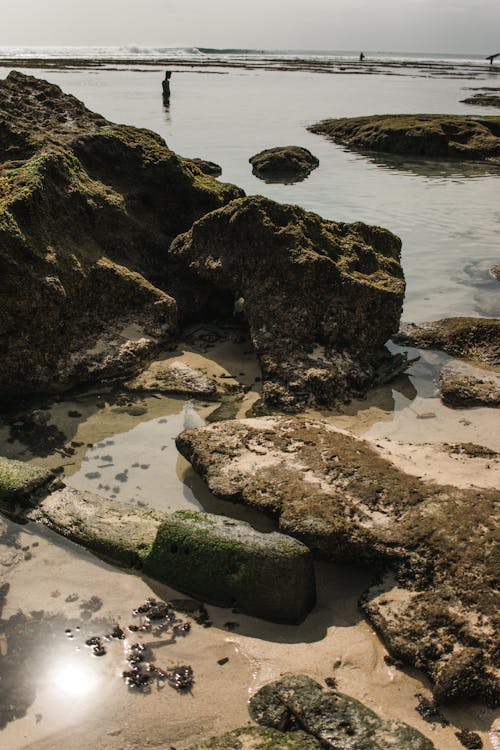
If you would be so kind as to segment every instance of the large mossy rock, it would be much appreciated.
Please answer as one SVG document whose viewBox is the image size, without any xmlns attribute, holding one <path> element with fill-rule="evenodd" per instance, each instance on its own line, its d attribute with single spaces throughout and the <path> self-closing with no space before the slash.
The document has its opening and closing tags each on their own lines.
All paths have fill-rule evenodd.
<svg viewBox="0 0 500 750">
<path fill-rule="evenodd" d="M 216 182 L 175 155 L 158 135 L 146 130 L 111 123 L 87 109 L 77 98 L 64 94 L 58 86 L 12 71 L 0 85 L 0 260 L 2 271 L 0 279 L 0 397 L 62 389 L 80 382 L 115 376 L 145 358 L 158 344 L 172 336 L 177 324 L 176 303 L 167 292 L 166 251 L 172 239 L 205 213 L 242 194 L 239 189 Z"/>
<path fill-rule="evenodd" d="M 263 150 L 252 157 L 248 160 L 252 165 L 253 174 L 267 182 L 275 182 L 292 183 L 303 180 L 309 175 L 311 171 L 319 166 L 319 160 L 306 148 L 294 146 L 284 146 Z"/>
<path fill-rule="evenodd" d="M 145 571 L 154 578 L 161 580 L 190 595 L 221 606 L 237 606 L 241 611 L 270 620 L 282 622 L 300 622 L 314 605 L 316 596 L 312 558 L 308 548 L 293 538 L 275 532 L 263 533 L 256 531 L 248 523 L 198 512 L 180 511 L 164 518 L 159 528 L 151 551 L 145 562 Z"/>
<path fill-rule="evenodd" d="M 278 204 L 258 196 L 236 200 L 196 222 L 190 231 L 175 240 L 170 249 L 170 261 L 178 279 L 184 278 L 186 290 L 181 308 L 187 316 L 195 298 L 199 312 L 213 313 L 215 304 L 220 315 L 232 314 L 234 307 L 248 322 L 253 344 L 260 361 L 264 378 L 263 395 L 269 404 L 288 409 L 310 403 L 333 404 L 365 392 L 379 375 L 381 367 L 393 364 L 384 344 L 398 328 L 404 292 L 404 282 L 400 259 L 401 241 L 387 230 L 359 223 L 345 224 L 325 220 L 296 206 Z M 182 299 L 182 290 L 175 298 Z"/>
<path fill-rule="evenodd" d="M 500 116 L 480 116 L 425 114 L 388 114 L 348 118 L 328 119 L 315 124 L 308 128 L 311 132 L 324 135 L 335 142 L 355 150 L 378 152 L 439 159 L 450 159 L 482 161 L 487 160 L 500 163 Z"/>
<path fill-rule="evenodd" d="M 426 672 L 434 683 L 437 697 L 442 701 L 465 697 L 493 704 L 500 700 L 498 646 L 495 635 L 500 629 L 500 599 L 496 586 L 500 573 L 500 561 L 498 553 L 498 513 L 500 498 L 499 490 L 463 489 L 431 483 L 403 473 L 365 442 L 338 431 L 322 422 L 301 418 L 270 417 L 217 423 L 195 430 L 186 430 L 177 439 L 177 446 L 217 496 L 276 515 L 280 530 L 303 541 L 316 556 L 340 563 L 367 563 L 384 576 L 363 598 L 363 608 L 395 657 Z"/>
<path fill-rule="evenodd" d="M 304 675 L 287 675 L 281 679 L 264 686 L 250 700 L 249 708 L 251 717 L 260 724 L 277 729 L 291 731 L 302 730 L 318 741 L 321 747 L 333 750 L 409 750 L 434 750 L 433 743 L 412 727 L 397 720 L 384 720 L 359 701 L 339 692 L 324 689 L 315 681 Z"/>
<path fill-rule="evenodd" d="M 323 745 L 306 732 L 298 731 L 291 733 L 286 733 L 267 727 L 248 726 L 228 732 L 220 737 L 214 737 L 188 749 L 191 750 L 323 750 Z"/>
</svg>

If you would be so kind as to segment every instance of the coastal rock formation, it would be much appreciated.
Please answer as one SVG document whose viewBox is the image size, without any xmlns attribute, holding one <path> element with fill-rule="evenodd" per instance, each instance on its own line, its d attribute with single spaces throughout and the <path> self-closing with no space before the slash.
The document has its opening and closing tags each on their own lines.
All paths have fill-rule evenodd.
<svg viewBox="0 0 500 750">
<path fill-rule="evenodd" d="M 310 403 L 334 404 L 366 391 L 378 378 L 384 377 L 397 366 L 383 345 L 398 328 L 404 292 L 404 281 L 400 261 L 400 240 L 386 230 L 360 223 L 348 224 L 327 221 L 296 206 L 281 205 L 259 196 L 234 201 L 197 221 L 190 231 L 176 238 L 170 248 L 170 265 L 174 278 L 182 283 L 174 293 L 183 315 L 190 316 L 195 305 L 199 318 L 232 316 L 234 312 L 247 321 L 264 378 L 263 397 L 270 404 L 283 408 L 296 408 Z"/>
<path fill-rule="evenodd" d="M 310 735 L 305 732 L 299 731 L 288 733 L 266 727 L 247 726 L 229 732 L 219 737 L 215 737 L 190 748 L 187 750 L 322 750 L 323 746 Z"/>
<path fill-rule="evenodd" d="M 433 682 L 440 701 L 470 698 L 493 704 L 499 701 L 497 645 L 495 635 L 499 627 L 500 601 L 493 585 L 499 573 L 495 542 L 500 494 L 498 490 L 463 489 L 426 482 L 403 473 L 366 443 L 323 423 L 302 418 L 269 417 L 213 424 L 203 428 L 183 432 L 177 439 L 177 446 L 217 496 L 257 508 L 277 517 L 280 530 L 303 541 L 316 556 L 343 563 L 368 564 L 386 573 L 364 598 L 363 607 L 394 657 L 425 671 Z"/>
<path fill-rule="evenodd" d="M 480 106 L 500 108 L 500 96 L 493 94 L 478 93 L 463 100 L 459 100 L 463 103 L 475 105 Z"/>
<path fill-rule="evenodd" d="M 260 533 L 244 522 L 199 512 L 180 511 L 165 517 L 160 526 L 150 553 L 144 563 L 145 572 L 196 598 L 225 607 L 235 606 L 241 611 L 274 621 L 293 623 L 300 622 L 312 608 L 316 600 L 313 563 L 309 550 L 297 540 L 279 533 Z"/>
<path fill-rule="evenodd" d="M 439 349 L 452 356 L 472 361 L 492 367 L 500 367 L 500 320 L 493 318 L 479 318 L 457 317 L 434 321 L 418 325 L 412 324 L 404 325 L 399 333 L 392 338 L 395 342 L 402 345 L 407 345 L 423 349 Z"/>
<path fill-rule="evenodd" d="M 203 174 L 210 175 L 216 177 L 220 176 L 222 173 L 222 169 L 219 165 L 214 162 L 199 158 L 186 158 L 183 160 L 189 164 L 194 164 Z"/>
<path fill-rule="evenodd" d="M 56 477 L 52 471 L 33 466 L 20 461 L 11 460 L 0 457 L 0 508 L 9 513 L 13 512 L 18 504 L 24 504 L 31 499 L 47 494 Z"/>
<path fill-rule="evenodd" d="M 212 398 L 217 396 L 219 392 L 224 392 L 214 379 L 180 361 L 176 361 L 166 364 L 160 360 L 156 360 L 138 375 L 124 384 L 127 390 L 135 392 L 155 392 L 205 398 Z"/>
<path fill-rule="evenodd" d="M 433 750 L 433 743 L 416 730 L 397 720 L 384 721 L 371 710 L 358 701 L 342 693 L 322 688 L 320 684 L 305 675 L 286 675 L 282 679 L 264 686 L 250 699 L 249 712 L 254 721 L 265 726 L 290 732 L 301 730 L 317 740 L 320 747 L 341 750 L 385 750 L 389 747 L 393 750 Z"/>
<path fill-rule="evenodd" d="M 289 183 L 304 180 L 313 170 L 319 166 L 319 161 L 308 149 L 295 146 L 286 146 L 263 150 L 249 159 L 253 174 L 267 182 L 280 182 Z"/>
<path fill-rule="evenodd" d="M 159 136 L 149 131 L 110 123 L 53 84 L 13 71 L 0 85 L 0 260 L 2 267 L 0 282 L 0 398 L 57 390 L 130 370 L 176 330 L 178 308 L 166 289 L 166 251 L 173 237 L 189 228 L 195 219 L 242 194 L 236 187 L 221 184 L 191 168 L 169 149 Z"/>
<path fill-rule="evenodd" d="M 479 160 L 489 160 L 500 164 L 500 117 L 427 114 L 393 114 L 324 120 L 309 127 L 311 132 L 327 136 L 330 139 L 349 148 L 365 151 L 381 152 L 438 159 Z"/>
<path fill-rule="evenodd" d="M 495 265 L 489 271 L 492 276 L 496 279 L 500 281 L 500 265 Z"/>
<path fill-rule="evenodd" d="M 466 407 L 477 406 L 500 407 L 500 372 L 473 367 L 465 363 L 450 363 L 443 368 L 440 378 L 441 397 L 444 402 L 452 406 Z"/>
</svg>

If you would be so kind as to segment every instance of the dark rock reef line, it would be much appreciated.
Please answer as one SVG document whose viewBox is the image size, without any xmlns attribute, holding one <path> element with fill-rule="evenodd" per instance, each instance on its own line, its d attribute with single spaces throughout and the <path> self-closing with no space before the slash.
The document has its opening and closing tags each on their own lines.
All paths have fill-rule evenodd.
<svg viewBox="0 0 500 750">
<path fill-rule="evenodd" d="M 327 136 L 332 140 L 349 148 L 370 152 L 381 152 L 439 159 L 471 160 L 478 161 L 488 160 L 500 164 L 500 116 L 475 116 L 428 114 L 389 114 L 325 120 L 308 127 L 311 132 Z"/>
<path fill-rule="evenodd" d="M 176 156 L 158 135 L 146 130 L 111 123 L 86 108 L 77 98 L 64 94 L 58 86 L 14 71 L 0 85 L 0 260 L 2 271 L 0 282 L 1 395 L 57 390 L 84 381 L 113 375 L 134 366 L 161 341 L 173 336 L 177 323 L 176 303 L 166 291 L 166 253 L 171 240 L 203 214 L 242 194 L 238 188 L 218 183 Z"/>
<path fill-rule="evenodd" d="M 236 200 L 198 220 L 189 232 L 176 238 L 170 247 L 170 267 L 175 270 L 173 277 L 183 284 L 173 294 L 187 316 L 195 298 L 199 314 L 209 317 L 215 313 L 223 317 L 234 306 L 248 323 L 254 347 L 259 358 L 264 378 L 263 396 L 267 403 L 285 409 L 302 407 L 309 403 L 334 404 L 366 391 L 380 375 L 380 367 L 396 368 L 396 364 L 383 345 L 397 329 L 404 293 L 404 281 L 400 261 L 401 241 L 387 230 L 359 223 L 346 224 L 327 221 L 296 206 L 278 204 L 260 196 Z M 214 310 L 214 300 L 220 307 Z"/>
<path fill-rule="evenodd" d="M 178 448 L 217 496 L 251 506 L 277 516 L 280 530 L 301 540 L 319 557 L 335 561 L 375 565 L 383 577 L 364 597 L 363 608 L 395 657 L 426 672 L 433 681 L 436 699 L 443 702 L 466 697 L 493 704 L 499 703 L 498 666 L 499 600 L 494 587 L 500 572 L 497 543 L 499 491 L 487 490 L 468 490 L 428 483 L 400 471 L 366 443 L 318 422 L 300 418 L 270 417 L 214 424 L 182 433 L 177 440 Z"/>
</svg>

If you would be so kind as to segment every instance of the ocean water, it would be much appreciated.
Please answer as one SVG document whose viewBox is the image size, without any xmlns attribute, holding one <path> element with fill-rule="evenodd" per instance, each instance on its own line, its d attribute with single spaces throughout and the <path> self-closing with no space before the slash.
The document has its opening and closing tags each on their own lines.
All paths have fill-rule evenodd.
<svg viewBox="0 0 500 750">
<path fill-rule="evenodd" d="M 402 320 L 415 322 L 457 315 L 500 316 L 500 287 L 488 270 L 500 261 L 498 238 L 500 225 L 499 168 L 480 165 L 419 161 L 380 156 L 372 158 L 350 152 L 307 130 L 307 126 L 324 118 L 398 112 L 493 114 L 494 110 L 459 103 L 479 83 L 461 79 L 385 75 L 325 75 L 308 72 L 283 72 L 212 67 L 198 71 L 184 68 L 172 74 L 170 105 L 163 105 L 160 86 L 165 68 L 145 68 L 138 65 L 119 70 L 26 70 L 53 82 L 82 99 L 88 107 L 115 121 L 150 128 L 163 136 L 170 147 L 181 155 L 206 158 L 218 162 L 223 168 L 222 180 L 238 184 L 249 194 L 263 194 L 277 201 L 297 204 L 330 219 L 349 222 L 358 220 L 386 227 L 403 239 L 402 261 L 408 286 Z M 305 181 L 291 185 L 267 184 L 253 176 L 247 159 L 262 149 L 287 144 L 308 147 L 320 160 L 320 166 Z M 498 76 L 494 69 L 483 85 L 494 85 Z"/>
</svg>

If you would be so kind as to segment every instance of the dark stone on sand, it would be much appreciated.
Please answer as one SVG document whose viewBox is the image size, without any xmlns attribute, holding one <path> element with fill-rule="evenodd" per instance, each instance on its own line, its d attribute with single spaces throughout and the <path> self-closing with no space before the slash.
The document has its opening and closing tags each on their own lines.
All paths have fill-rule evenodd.
<svg viewBox="0 0 500 750">
<path fill-rule="evenodd" d="M 250 700 L 249 709 L 251 717 L 258 723 L 268 727 L 288 732 L 303 731 L 316 740 L 321 747 L 335 750 L 385 750 L 389 747 L 393 750 L 434 750 L 433 743 L 412 727 L 397 720 L 383 720 L 376 713 L 354 698 L 339 692 L 325 689 L 307 675 L 286 675 L 286 676 L 261 688 Z"/>
<path fill-rule="evenodd" d="M 499 702 L 500 691 L 495 671 L 498 645 L 494 634 L 500 627 L 500 600 L 495 584 L 500 572 L 496 549 L 498 490 L 464 489 L 427 482 L 402 472 L 365 442 L 339 432 L 324 423 L 303 418 L 269 417 L 218 423 L 184 432 L 177 438 L 177 446 L 217 497 L 251 506 L 276 517 L 280 530 L 303 541 L 317 557 L 341 563 L 369 564 L 377 571 L 384 571 L 382 579 L 363 596 L 362 608 L 385 642 L 393 658 L 425 671 L 435 685 L 436 694 L 442 702 L 466 698 L 494 705 Z"/>
<path fill-rule="evenodd" d="M 393 337 L 393 341 L 401 345 L 408 345 L 423 349 L 439 349 L 452 356 L 493 367 L 500 367 L 500 320 L 495 318 L 481 318 L 455 317 L 424 323 L 419 325 L 409 324 L 402 326 L 400 332 Z"/>
<path fill-rule="evenodd" d="M 216 182 L 176 156 L 158 135 L 143 129 L 114 124 L 87 109 L 82 102 L 48 82 L 13 71 L 0 84 L 0 129 L 2 177 L 0 183 L 0 260 L 2 271 L 0 286 L 0 398 L 67 389 L 79 383 L 115 377 L 134 368 L 174 334 L 177 324 L 177 305 L 166 290 L 165 250 L 176 235 L 188 229 L 197 218 L 243 193 L 239 189 Z"/>
<path fill-rule="evenodd" d="M 393 114 L 324 120 L 307 128 L 312 132 L 324 135 L 334 141 L 351 149 L 369 152 L 379 152 L 437 159 L 471 160 L 478 161 L 490 160 L 500 164 L 500 116 L 480 116 L 425 114 Z"/>
<path fill-rule="evenodd" d="M 295 623 L 303 620 L 315 603 L 315 586 L 312 559 L 308 548 L 293 538 L 274 532 L 265 534 L 258 532 L 245 522 L 199 512 L 180 511 L 164 517 L 150 553 L 144 563 L 146 573 L 194 597 L 225 607 L 236 606 L 240 611 L 274 621 Z"/>
<path fill-rule="evenodd" d="M 479 93 L 460 101 L 463 103 L 475 105 L 479 106 L 500 108 L 500 96 L 492 94 Z"/>
<path fill-rule="evenodd" d="M 253 174 L 267 182 L 283 182 L 287 183 L 300 181 L 306 178 L 312 170 L 319 166 L 319 161 L 308 149 L 295 146 L 284 146 L 263 150 L 249 159 Z"/>
<path fill-rule="evenodd" d="M 171 244 L 169 261 L 173 275 L 179 284 L 175 297 L 187 317 L 196 305 L 198 319 L 232 317 L 236 305 L 248 323 L 253 344 L 263 372 L 263 395 L 267 403 L 287 410 L 311 404 L 334 404 L 366 391 L 376 380 L 382 367 L 402 364 L 388 354 L 385 343 L 398 328 L 404 292 L 404 281 L 400 261 L 400 239 L 386 230 L 360 223 L 346 224 L 325 220 L 296 206 L 281 205 L 260 196 L 232 201 L 228 206 L 207 215 Z"/>
</svg>

